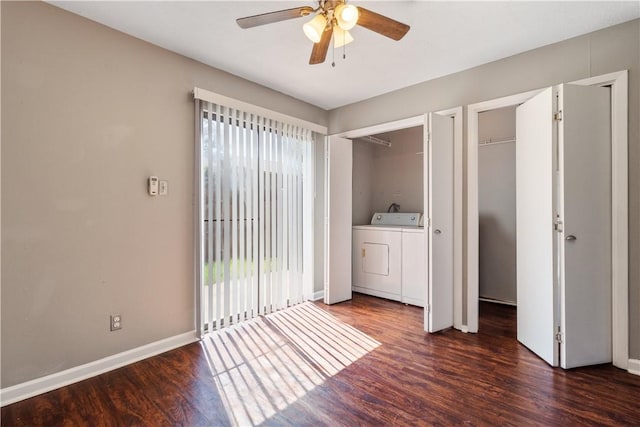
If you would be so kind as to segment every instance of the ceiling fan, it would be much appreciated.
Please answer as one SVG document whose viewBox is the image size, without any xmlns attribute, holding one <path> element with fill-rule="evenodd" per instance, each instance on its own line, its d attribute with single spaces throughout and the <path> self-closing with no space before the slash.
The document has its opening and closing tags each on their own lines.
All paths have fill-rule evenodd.
<svg viewBox="0 0 640 427">
<path fill-rule="evenodd" d="M 347 4 L 345 0 L 320 0 L 317 7 L 305 6 L 240 18 L 236 20 L 237 24 L 244 29 L 315 14 L 313 18 L 303 25 L 304 34 L 314 43 L 309 64 L 318 64 L 325 61 L 330 42 L 333 36 L 335 48 L 344 46 L 354 40 L 349 32 L 356 24 L 397 41 L 403 38 L 409 30 L 410 26 L 364 8 Z"/>
</svg>

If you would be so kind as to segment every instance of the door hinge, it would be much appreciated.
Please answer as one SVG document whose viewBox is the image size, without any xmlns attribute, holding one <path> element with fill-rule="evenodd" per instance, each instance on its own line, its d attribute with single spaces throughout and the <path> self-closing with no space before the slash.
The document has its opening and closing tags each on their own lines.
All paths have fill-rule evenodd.
<svg viewBox="0 0 640 427">
<path fill-rule="evenodd" d="M 563 344 L 563 335 L 561 331 L 559 329 L 555 334 L 555 341 L 561 344 L 562 342 Z"/>
<path fill-rule="evenodd" d="M 562 121 L 563 116 L 562 111 L 563 110 L 559 110 L 559 111 L 555 113 L 553 117 L 555 121 Z"/>
<path fill-rule="evenodd" d="M 431 308 L 430 304 L 427 304 L 426 309 L 427 309 L 427 313 L 431 314 L 429 313 L 431 313 Z"/>
</svg>

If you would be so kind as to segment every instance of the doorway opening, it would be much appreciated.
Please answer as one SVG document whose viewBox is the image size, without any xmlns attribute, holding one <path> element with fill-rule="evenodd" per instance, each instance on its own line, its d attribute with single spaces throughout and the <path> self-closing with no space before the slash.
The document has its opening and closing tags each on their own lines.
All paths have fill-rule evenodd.
<svg viewBox="0 0 640 427">
<path fill-rule="evenodd" d="M 375 135 L 353 138 L 352 196 L 352 291 L 424 307 L 426 268 L 425 269 L 426 249 L 422 219 L 424 211 L 423 146 L 424 126 L 416 126 Z"/>
<path fill-rule="evenodd" d="M 425 276 L 420 298 L 424 303 L 424 331 L 434 332 L 451 327 L 464 330 L 462 323 L 462 118 L 462 106 L 451 109 L 341 133 L 327 137 L 325 172 L 326 185 L 325 198 L 325 303 L 332 304 L 350 299 L 352 292 L 352 238 L 353 218 L 352 213 L 353 139 L 416 127 L 422 127 L 423 133 L 422 141 L 423 181 L 424 243 L 413 242 L 425 248 L 423 260 Z M 437 190 L 447 199 L 442 203 L 432 202 L 432 198 L 438 199 Z M 442 218 L 443 224 L 437 223 Z"/>
<path fill-rule="evenodd" d="M 516 177 L 516 106 L 509 106 L 478 113 L 478 185 L 479 237 L 479 301 L 516 306 Z"/>
<path fill-rule="evenodd" d="M 604 87 L 609 88 L 610 94 L 611 143 L 610 150 L 610 188 L 611 244 L 610 248 L 611 270 L 611 330 L 613 365 L 627 370 L 628 362 L 628 238 L 627 135 L 627 72 L 623 71 L 572 82 L 570 85 Z M 524 103 L 543 91 L 537 90 L 468 106 L 468 126 L 467 201 L 467 323 L 470 332 L 478 332 L 479 266 L 478 163 L 479 154 L 478 141 L 478 119 L 482 112 Z M 566 240 L 575 240 L 575 236 L 569 234 Z M 565 297 L 560 293 L 558 299 Z M 562 113 L 556 119 L 562 119 Z M 562 334 L 557 339 L 562 340 Z"/>
</svg>

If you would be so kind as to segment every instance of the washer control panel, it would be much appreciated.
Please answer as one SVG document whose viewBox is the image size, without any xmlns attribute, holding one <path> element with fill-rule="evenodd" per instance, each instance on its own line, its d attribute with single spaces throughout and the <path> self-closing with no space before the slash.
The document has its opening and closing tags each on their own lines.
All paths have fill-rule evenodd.
<svg viewBox="0 0 640 427">
<path fill-rule="evenodd" d="M 406 226 L 419 226 L 422 215 L 421 213 L 374 213 L 371 222 L 372 225 L 383 225 Z"/>
</svg>

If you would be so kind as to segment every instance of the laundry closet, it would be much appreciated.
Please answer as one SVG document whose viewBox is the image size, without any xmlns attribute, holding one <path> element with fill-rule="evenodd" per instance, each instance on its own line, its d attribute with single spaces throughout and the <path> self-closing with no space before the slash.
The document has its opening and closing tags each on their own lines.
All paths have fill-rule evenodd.
<svg viewBox="0 0 640 427">
<path fill-rule="evenodd" d="M 478 200 L 479 222 L 479 300 L 516 305 L 516 143 L 516 106 L 511 106 L 478 113 Z"/>
<path fill-rule="evenodd" d="M 426 296 L 425 234 L 422 221 L 424 206 L 424 192 L 423 125 L 386 133 L 353 139 L 352 191 L 352 287 L 353 291 L 423 307 Z"/>
</svg>

